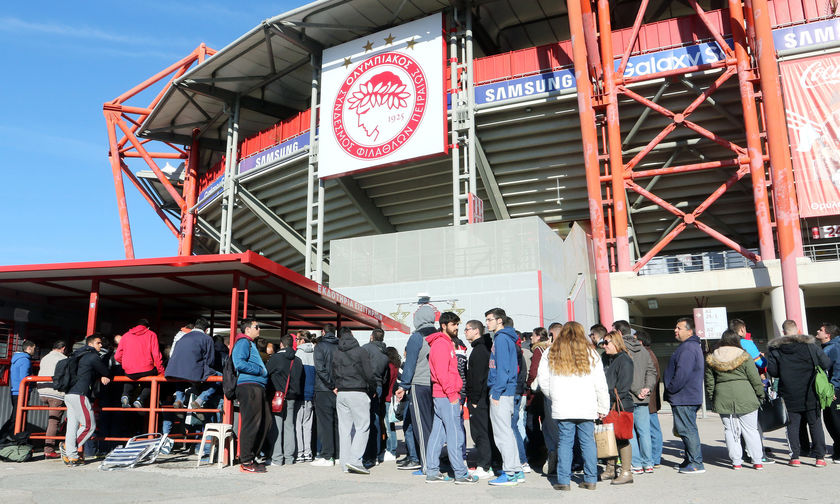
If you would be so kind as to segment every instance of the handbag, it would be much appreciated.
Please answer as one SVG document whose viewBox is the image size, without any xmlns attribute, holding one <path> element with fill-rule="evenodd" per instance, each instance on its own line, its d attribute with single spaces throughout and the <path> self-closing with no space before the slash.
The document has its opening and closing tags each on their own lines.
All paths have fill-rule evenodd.
<svg viewBox="0 0 840 504">
<path fill-rule="evenodd" d="M 814 365 L 815 375 L 814 385 L 817 398 L 820 404 L 820 409 L 824 409 L 830 406 L 834 399 L 835 391 L 834 387 L 829 380 L 826 371 L 819 366 L 814 351 L 813 345 L 808 345 L 810 356 Z"/>
<path fill-rule="evenodd" d="M 285 406 L 285 401 L 291 376 L 291 369 L 294 363 L 292 360 L 292 364 L 290 364 L 289 372 L 287 378 L 284 391 L 283 392 L 275 391 L 274 395 L 271 402 L 271 409 L 272 413 L 282 413 Z"/>
<path fill-rule="evenodd" d="M 771 399 L 769 392 L 765 399 L 759 407 L 758 414 L 758 421 L 762 431 L 767 432 L 783 428 L 788 425 L 789 421 L 788 414 L 782 398 L 777 395 Z"/>
<path fill-rule="evenodd" d="M 626 440 L 632 439 L 634 427 L 633 420 L 633 412 L 624 411 L 616 388 L 614 388 L 614 392 L 616 400 L 614 406 L 603 420 L 603 424 L 613 424 L 615 439 Z"/>
<path fill-rule="evenodd" d="M 594 436 L 597 454 L 597 458 L 602 459 L 613 458 L 618 456 L 618 451 L 613 424 L 596 424 L 594 427 Z"/>
</svg>

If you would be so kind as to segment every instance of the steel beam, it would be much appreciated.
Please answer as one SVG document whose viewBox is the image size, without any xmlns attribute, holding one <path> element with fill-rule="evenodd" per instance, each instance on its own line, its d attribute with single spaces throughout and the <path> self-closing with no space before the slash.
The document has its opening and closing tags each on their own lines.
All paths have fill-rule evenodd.
<svg viewBox="0 0 840 504">
<path fill-rule="evenodd" d="M 777 234 L 781 264 L 782 279 L 785 308 L 787 318 L 796 321 L 801 331 L 808 331 L 802 325 L 803 319 L 799 293 L 798 273 L 795 258 L 802 255 L 798 208 L 794 186 L 784 107 L 782 97 L 770 19 L 768 0 L 752 0 L 753 25 L 755 30 L 758 66 L 760 74 L 760 84 L 766 117 L 766 130 L 776 211 Z"/>
<path fill-rule="evenodd" d="M 476 153 L 476 166 L 478 174 L 482 181 L 495 217 L 497 220 L 504 219 L 510 219 L 510 214 L 504 201 L 502 193 L 482 146 L 477 135 L 475 136 Z"/>
<path fill-rule="evenodd" d="M 238 191 L 239 201 L 281 238 L 291 245 L 295 250 L 304 255 L 314 253 L 311 249 L 307 250 L 307 248 L 304 237 L 297 232 L 293 227 L 278 216 L 274 212 L 255 196 L 244 187 L 240 187 Z M 328 263 L 323 263 L 322 267 L 329 275 L 329 267 Z"/>
<path fill-rule="evenodd" d="M 270 102 L 249 96 L 240 95 L 232 91 L 207 84 L 195 82 L 183 82 L 178 85 L 205 96 L 213 98 L 226 103 L 232 103 L 238 98 L 240 101 L 240 106 L 245 109 L 280 118 L 286 118 L 298 112 L 296 109 L 283 105 Z"/>
<path fill-rule="evenodd" d="M 593 91 L 588 69 L 586 50 L 584 39 L 582 14 L 580 0 L 570 0 L 567 2 L 577 91 L 578 107 L 581 126 L 591 228 L 594 245 L 594 256 L 599 309 L 599 318 L 602 324 L 609 327 L 613 321 L 612 299 L 607 252 L 606 234 L 599 177 L 600 173 L 600 164 L 598 158 L 598 143 L 593 102 Z"/>
<path fill-rule="evenodd" d="M 378 233 L 382 234 L 396 232 L 396 229 L 382 213 L 380 209 L 375 205 L 365 192 L 351 176 L 345 176 L 334 179 L 340 188 L 341 187 L 350 200 L 353 205 L 365 218 Z"/>
</svg>

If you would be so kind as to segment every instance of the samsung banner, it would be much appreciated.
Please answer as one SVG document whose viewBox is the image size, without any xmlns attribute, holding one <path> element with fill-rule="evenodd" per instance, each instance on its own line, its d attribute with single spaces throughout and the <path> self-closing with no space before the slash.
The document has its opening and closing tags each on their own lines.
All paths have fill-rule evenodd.
<svg viewBox="0 0 840 504">
<path fill-rule="evenodd" d="M 427 17 L 327 49 L 323 52 L 319 126 L 318 172 L 321 178 L 339 176 L 375 167 L 446 152 L 446 119 L 443 72 L 445 64 L 445 51 L 442 13 Z"/>
<path fill-rule="evenodd" d="M 840 214 L 840 93 L 840 53 L 834 53 L 780 63 L 780 72 L 785 98 L 785 104 L 800 217 L 813 217 Z"/>
</svg>

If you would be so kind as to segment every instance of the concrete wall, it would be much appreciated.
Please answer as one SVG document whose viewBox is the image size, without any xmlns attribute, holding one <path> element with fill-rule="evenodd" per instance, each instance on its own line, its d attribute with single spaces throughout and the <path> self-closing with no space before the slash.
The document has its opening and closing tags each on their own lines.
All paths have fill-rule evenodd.
<svg viewBox="0 0 840 504">
<path fill-rule="evenodd" d="M 566 298 L 580 275 L 586 284 L 578 303 L 580 315 L 588 322 L 594 319 L 594 300 L 588 296 L 592 293 L 588 238 L 581 228 L 575 226 L 565 242 L 537 216 L 464 226 L 405 232 L 331 241 L 331 288 L 374 309 L 404 322 L 412 328 L 418 294 L 427 293 L 439 311 L 456 311 L 464 322 L 470 319 L 484 320 L 484 311 L 497 306 L 504 308 L 520 331 L 530 331 L 535 327 L 567 319 Z M 407 335 L 387 334 L 386 343 L 401 349 L 407 339 Z"/>
</svg>

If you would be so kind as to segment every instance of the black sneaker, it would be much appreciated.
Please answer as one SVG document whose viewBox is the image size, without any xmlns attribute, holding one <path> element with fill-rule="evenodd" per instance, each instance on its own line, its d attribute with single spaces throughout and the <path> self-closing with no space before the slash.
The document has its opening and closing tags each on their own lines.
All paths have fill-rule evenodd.
<svg viewBox="0 0 840 504">
<path fill-rule="evenodd" d="M 411 460 L 407 461 L 403 464 L 398 466 L 399 471 L 400 470 L 407 470 L 414 471 L 422 468 L 422 463 L 421 465 L 419 461 L 409 461 Z"/>
</svg>

